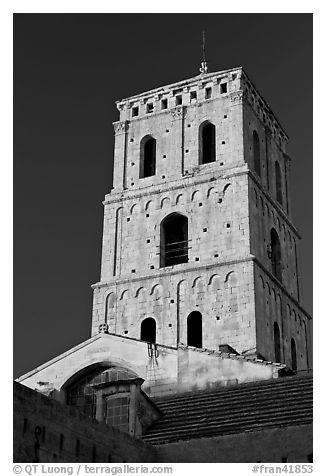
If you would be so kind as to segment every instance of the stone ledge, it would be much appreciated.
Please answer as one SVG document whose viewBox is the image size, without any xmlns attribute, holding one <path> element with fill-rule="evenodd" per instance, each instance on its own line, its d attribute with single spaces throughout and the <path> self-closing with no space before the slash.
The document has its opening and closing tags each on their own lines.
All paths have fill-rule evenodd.
<svg viewBox="0 0 326 476">
<path fill-rule="evenodd" d="M 187 273 L 206 269 L 207 270 L 215 268 L 220 268 L 226 266 L 248 262 L 253 262 L 256 258 L 252 255 L 250 255 L 246 258 L 239 259 L 237 260 L 233 260 L 221 263 L 215 263 L 211 265 L 204 265 L 190 268 L 184 267 L 176 270 L 168 268 L 166 272 L 153 273 L 147 275 L 139 276 L 136 278 L 126 278 L 111 280 L 113 281 L 98 282 L 91 285 L 91 289 L 97 289 L 108 286 L 115 285 L 130 283 L 150 279 L 155 279 L 160 277 L 169 276 L 180 274 L 186 272 Z"/>
</svg>

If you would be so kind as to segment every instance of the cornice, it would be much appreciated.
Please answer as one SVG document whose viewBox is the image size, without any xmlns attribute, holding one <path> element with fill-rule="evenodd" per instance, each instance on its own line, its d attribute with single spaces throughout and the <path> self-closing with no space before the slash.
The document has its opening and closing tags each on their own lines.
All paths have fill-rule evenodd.
<svg viewBox="0 0 326 476">
<path fill-rule="evenodd" d="M 162 184 L 152 185 L 134 190 L 129 189 L 125 191 L 116 193 L 117 197 L 114 197 L 115 193 L 106 195 L 105 199 L 102 203 L 106 205 L 114 203 L 119 203 L 126 200 L 142 198 L 142 197 L 154 195 L 175 190 L 181 190 L 188 186 L 193 186 L 200 185 L 204 183 L 212 183 L 217 182 L 220 180 L 224 181 L 235 176 L 241 175 L 247 173 L 247 164 L 243 163 L 241 166 L 245 170 L 238 170 L 231 173 L 224 172 L 220 175 L 218 175 L 212 170 L 204 174 L 192 175 L 184 175 L 176 180 L 175 180 L 173 185 Z M 233 170 L 240 167 L 237 166 L 228 170 Z M 196 180 L 192 181 L 195 177 L 200 177 Z M 158 187 L 154 189 L 151 187 Z"/>
<path fill-rule="evenodd" d="M 97 289 L 110 286 L 124 284 L 129 284 L 134 282 L 145 281 L 149 279 L 153 280 L 159 278 L 166 276 L 172 276 L 185 273 L 185 272 L 189 273 L 197 271 L 208 270 L 216 268 L 220 268 L 237 264 L 253 261 L 255 256 L 250 255 L 245 258 L 239 259 L 237 260 L 225 261 L 222 263 L 216 263 L 209 265 L 202 265 L 190 267 L 179 265 L 178 264 L 178 269 L 172 269 L 172 267 L 161 268 L 165 271 L 160 271 L 149 274 L 141 275 L 133 278 L 129 277 L 98 282 L 91 285 L 91 289 Z"/>
</svg>

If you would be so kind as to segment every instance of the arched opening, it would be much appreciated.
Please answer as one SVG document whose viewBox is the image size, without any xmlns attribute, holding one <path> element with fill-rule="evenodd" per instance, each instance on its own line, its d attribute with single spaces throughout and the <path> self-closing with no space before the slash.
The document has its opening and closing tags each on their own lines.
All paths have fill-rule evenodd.
<svg viewBox="0 0 326 476">
<path fill-rule="evenodd" d="M 153 137 L 149 136 L 145 136 L 141 141 L 140 146 L 140 178 L 144 178 L 149 177 L 155 175 L 156 171 L 156 141 Z"/>
<path fill-rule="evenodd" d="M 294 338 L 291 338 L 291 362 L 292 370 L 296 371 L 297 369 L 297 359 L 296 344 Z"/>
<path fill-rule="evenodd" d="M 274 334 L 274 352 L 275 362 L 280 363 L 281 361 L 281 349 L 280 330 L 278 325 L 275 321 L 274 323 L 274 328 L 273 326 Z"/>
<path fill-rule="evenodd" d="M 202 348 L 202 314 L 198 311 L 194 311 L 189 314 L 187 321 L 187 345 L 199 348 Z"/>
<path fill-rule="evenodd" d="M 275 165 L 275 180 L 276 194 L 276 198 L 278 202 L 282 205 L 283 201 L 282 194 L 282 182 L 281 171 L 279 163 L 276 160 Z"/>
<path fill-rule="evenodd" d="M 154 343 L 156 342 L 156 322 L 154 318 L 147 318 L 143 320 L 141 324 L 140 339 L 143 341 Z"/>
<path fill-rule="evenodd" d="M 260 152 L 260 143 L 258 134 L 255 130 L 253 133 L 253 145 L 254 165 L 254 171 L 255 171 L 257 175 L 261 176 L 261 171 Z"/>
<path fill-rule="evenodd" d="M 216 161 L 216 129 L 214 125 L 208 121 L 206 121 L 200 125 L 199 130 L 199 164 L 205 164 Z"/>
<path fill-rule="evenodd" d="M 162 220 L 160 228 L 160 267 L 170 266 L 188 262 L 188 218 L 178 213 L 172 213 Z"/>
<path fill-rule="evenodd" d="M 282 282 L 282 273 L 281 252 L 281 247 L 279 238 L 277 233 L 275 229 L 273 228 L 272 227 L 271 234 L 271 254 L 272 272 L 275 277 L 281 282 Z"/>
<path fill-rule="evenodd" d="M 87 416 L 95 419 L 98 410 L 97 406 L 97 390 L 105 384 L 110 384 L 114 382 L 130 380 L 137 378 L 137 375 L 130 371 L 119 367 L 112 367 L 106 368 L 100 366 L 89 370 L 87 373 L 83 372 L 70 380 L 65 386 L 66 397 L 66 401 L 68 405 L 76 406 L 80 412 Z"/>
</svg>

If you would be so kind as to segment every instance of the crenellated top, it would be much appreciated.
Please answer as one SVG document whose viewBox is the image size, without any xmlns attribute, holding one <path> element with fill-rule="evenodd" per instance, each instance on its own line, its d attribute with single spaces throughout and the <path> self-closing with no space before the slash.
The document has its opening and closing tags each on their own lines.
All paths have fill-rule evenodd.
<svg viewBox="0 0 326 476">
<path fill-rule="evenodd" d="M 120 113 L 120 120 L 114 123 L 115 133 L 125 132 L 128 126 L 128 122 L 146 119 L 153 115 L 170 113 L 174 115 L 181 111 L 183 107 L 197 106 L 204 102 L 218 99 L 229 95 L 231 102 L 238 102 L 244 99 L 248 102 L 266 128 L 284 151 L 288 141 L 288 136 L 268 104 L 259 92 L 242 67 L 238 67 L 222 71 L 203 74 L 181 81 L 157 88 L 117 101 L 116 105 Z"/>
</svg>

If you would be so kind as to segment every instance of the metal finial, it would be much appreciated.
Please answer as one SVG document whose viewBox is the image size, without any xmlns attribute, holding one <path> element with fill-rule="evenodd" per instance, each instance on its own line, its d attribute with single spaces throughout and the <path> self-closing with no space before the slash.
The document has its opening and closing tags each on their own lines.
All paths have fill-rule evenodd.
<svg viewBox="0 0 326 476">
<path fill-rule="evenodd" d="M 205 53 L 205 30 L 203 30 L 202 35 L 202 42 L 203 58 L 203 62 L 206 62 Z"/>
<path fill-rule="evenodd" d="M 201 63 L 201 67 L 199 69 L 200 73 L 203 74 L 207 73 L 208 71 L 208 67 L 206 62 L 205 49 L 205 32 L 203 29 L 202 36 L 202 51 L 203 59 Z"/>
</svg>

